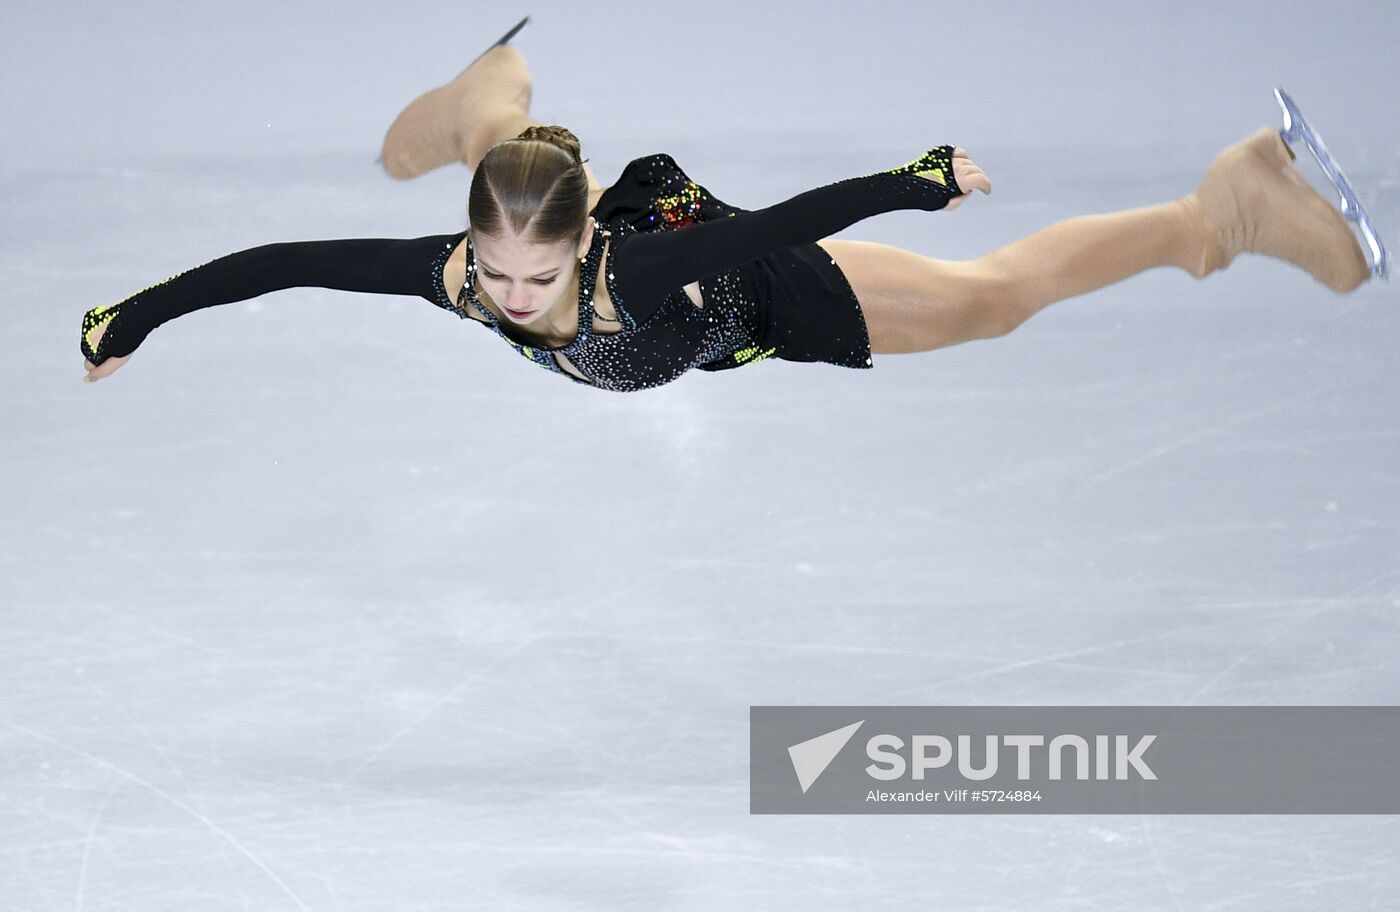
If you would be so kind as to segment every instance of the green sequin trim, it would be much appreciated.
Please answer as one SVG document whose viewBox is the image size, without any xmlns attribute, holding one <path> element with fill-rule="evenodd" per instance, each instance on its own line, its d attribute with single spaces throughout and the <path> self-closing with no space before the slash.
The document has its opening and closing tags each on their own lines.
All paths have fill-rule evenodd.
<svg viewBox="0 0 1400 912">
<path fill-rule="evenodd" d="M 918 158 L 904 165 L 881 173 L 895 175 L 912 174 L 932 181 L 950 190 L 956 186 L 952 169 L 952 146 L 940 146 L 926 152 Z"/>
<path fill-rule="evenodd" d="M 752 346 L 734 351 L 732 356 L 736 365 L 741 365 L 749 363 L 755 363 L 771 356 L 775 353 L 776 349 L 772 348 L 761 350 L 755 346 Z"/>
</svg>

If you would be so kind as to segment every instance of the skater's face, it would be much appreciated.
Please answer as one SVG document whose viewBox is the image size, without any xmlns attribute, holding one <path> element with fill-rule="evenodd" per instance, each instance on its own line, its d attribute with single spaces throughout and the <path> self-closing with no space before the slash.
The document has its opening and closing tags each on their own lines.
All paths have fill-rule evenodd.
<svg viewBox="0 0 1400 912">
<path fill-rule="evenodd" d="M 578 245 L 569 241 L 547 244 L 529 241 L 519 235 L 499 236 L 484 234 L 474 235 L 472 241 L 476 259 L 478 280 L 487 294 L 509 320 L 522 325 L 536 322 L 559 306 L 570 287 L 579 261 L 591 244 L 593 223 L 591 219 Z"/>
</svg>

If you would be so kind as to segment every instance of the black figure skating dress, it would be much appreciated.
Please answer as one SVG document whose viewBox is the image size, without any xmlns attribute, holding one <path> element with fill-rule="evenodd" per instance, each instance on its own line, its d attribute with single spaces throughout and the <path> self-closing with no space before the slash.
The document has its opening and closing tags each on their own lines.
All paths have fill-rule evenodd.
<svg viewBox="0 0 1400 912">
<path fill-rule="evenodd" d="M 156 326 L 190 311 L 291 287 L 311 286 L 362 292 L 419 296 L 457 314 L 480 322 L 530 360 L 571 380 L 610 390 L 629 391 L 664 385 L 692 368 L 721 371 L 773 357 L 859 368 L 871 366 L 869 341 L 860 307 L 842 272 L 816 242 L 869 216 L 897 209 L 939 209 L 960 192 L 951 173 L 951 146 L 940 146 L 905 166 L 817 188 L 765 209 L 746 212 L 723 203 L 686 176 L 668 155 L 655 155 L 632 161 L 592 211 L 599 225 L 580 270 L 579 335 L 564 347 L 540 347 L 518 339 L 479 301 L 475 257 L 465 232 L 407 240 L 363 239 L 272 244 L 235 253 L 176 276 L 113 305 L 95 308 L 83 318 L 82 353 L 94 364 L 133 352 Z M 453 249 L 466 240 L 466 283 L 455 302 L 443 287 L 442 270 Z M 595 330 L 593 297 L 597 281 L 605 281 L 617 315 L 616 332 Z M 698 281 L 704 305 L 698 308 L 682 289 Z M 96 350 L 90 338 L 110 319 Z M 597 274 L 606 249 L 608 266 L 604 277 Z"/>
</svg>

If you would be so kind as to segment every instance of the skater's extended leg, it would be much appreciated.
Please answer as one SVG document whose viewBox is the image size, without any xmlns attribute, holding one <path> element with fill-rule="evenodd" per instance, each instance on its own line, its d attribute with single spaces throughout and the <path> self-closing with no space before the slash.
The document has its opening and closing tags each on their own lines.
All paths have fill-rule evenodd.
<svg viewBox="0 0 1400 912">
<path fill-rule="evenodd" d="M 914 352 L 1005 334 L 1051 303 L 1101 288 L 1153 267 L 1175 266 L 1198 278 L 1229 265 L 1239 252 L 1251 251 L 1283 259 L 1303 269 L 1335 291 L 1351 291 L 1370 275 L 1364 254 L 1344 219 L 1299 174 L 1277 132 L 1263 129 L 1226 150 L 1215 160 L 1197 191 L 1170 202 L 1109 214 L 1077 217 L 1050 226 L 971 262 L 939 261 L 879 244 L 829 240 L 821 243 L 845 273 L 864 311 L 874 353 Z"/>
<path fill-rule="evenodd" d="M 849 281 L 864 312 L 874 353 L 917 352 L 1006 334 L 1051 302 L 1086 293 L 1155 266 L 1173 265 L 1194 273 L 1203 255 L 1198 211 L 1189 197 L 1171 202 L 1113 214 L 1078 217 L 1053 225 L 977 259 L 961 262 L 937 260 L 885 245 L 837 240 L 821 241 Z"/>
</svg>

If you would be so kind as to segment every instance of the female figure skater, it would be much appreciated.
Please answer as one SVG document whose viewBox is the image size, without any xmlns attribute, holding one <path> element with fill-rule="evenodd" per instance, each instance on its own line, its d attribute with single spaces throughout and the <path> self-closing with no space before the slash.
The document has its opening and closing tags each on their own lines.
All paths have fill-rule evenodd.
<svg viewBox="0 0 1400 912">
<path fill-rule="evenodd" d="M 691 369 L 726 370 L 770 357 L 869 368 L 872 354 L 917 352 L 1006 334 L 1049 303 L 1085 293 L 1157 266 L 1175 266 L 1199 278 L 1224 267 L 1246 250 L 1287 260 L 1339 293 L 1353 290 L 1370 275 L 1365 256 L 1340 213 L 1309 186 L 1292 163 L 1293 155 L 1277 130 L 1262 129 L 1220 153 L 1195 191 L 1155 206 L 1065 220 L 970 262 L 939 261 L 880 244 L 826 239 L 856 221 L 891 209 L 955 209 L 974 188 L 990 194 L 990 180 L 961 149 L 942 145 L 901 167 L 820 187 L 766 209 L 746 213 L 727 205 L 687 177 L 668 155 L 631 161 L 614 185 L 603 188 L 583 159 L 574 134 L 530 118 L 531 78 L 521 53 L 506 43 L 524 21 L 450 83 L 423 95 L 401 113 L 386 136 L 381 162 L 390 175 L 404 180 L 458 160 L 472 170 L 467 231 L 412 240 L 346 240 L 275 244 L 231 254 L 84 315 L 81 345 L 89 382 L 115 372 L 157 325 L 192 310 L 298 285 L 418 296 L 483 325 L 536 364 L 581 383 L 623 392 L 661 385 Z"/>
</svg>

